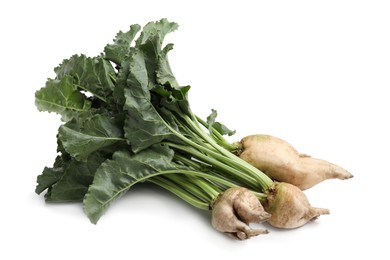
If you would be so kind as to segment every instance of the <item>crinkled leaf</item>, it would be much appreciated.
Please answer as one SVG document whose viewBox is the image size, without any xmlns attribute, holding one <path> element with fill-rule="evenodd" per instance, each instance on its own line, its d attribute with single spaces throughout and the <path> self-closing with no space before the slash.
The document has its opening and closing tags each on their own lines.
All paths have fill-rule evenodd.
<svg viewBox="0 0 390 260">
<path fill-rule="evenodd" d="M 95 97 L 105 102 L 106 102 L 108 97 L 111 95 L 114 88 L 114 84 L 111 78 L 115 76 L 115 71 L 109 61 L 108 61 L 101 57 L 95 57 L 91 58 L 84 55 L 74 55 L 69 59 L 65 59 L 55 70 L 57 75 L 57 79 L 61 79 L 67 75 L 72 76 L 77 87 L 92 94 Z"/>
<path fill-rule="evenodd" d="M 79 121 L 75 119 L 63 125 L 59 129 L 59 139 L 64 149 L 72 156 L 79 160 L 84 160 L 93 152 L 104 147 L 106 147 L 115 143 L 123 141 L 123 135 L 121 126 L 116 123 L 115 119 L 111 118 L 107 115 L 103 114 L 98 114 L 84 121 Z"/>
<path fill-rule="evenodd" d="M 124 33 L 125 32 L 120 31 L 116 36 L 113 44 L 108 44 L 105 48 L 104 50 L 106 59 L 110 60 L 118 65 L 122 66 L 122 62 L 128 58 L 130 53 L 131 45 L 135 37 L 135 36 L 140 29 L 141 27 L 137 24 L 135 24 L 130 26 L 130 30 Z"/>
<path fill-rule="evenodd" d="M 157 22 L 150 22 L 144 27 L 140 36 L 137 40 L 134 48 L 131 52 L 131 56 L 129 60 L 129 73 L 127 81 L 128 87 L 124 89 L 125 102 L 124 109 L 128 111 L 128 116 L 125 122 L 125 136 L 131 145 L 134 152 L 137 152 L 163 140 L 171 135 L 171 132 L 162 119 L 156 107 L 162 105 L 179 113 L 188 112 L 188 104 L 186 96 L 189 87 L 179 87 L 171 71 L 167 58 L 167 53 L 172 49 L 172 45 L 168 45 L 162 50 L 162 46 L 165 35 L 177 29 L 178 25 L 175 23 L 170 23 L 165 18 Z"/>
<path fill-rule="evenodd" d="M 38 194 L 40 194 L 45 190 L 49 188 L 59 181 L 63 174 L 68 163 L 67 160 L 64 160 L 63 156 L 59 155 L 56 159 L 54 164 L 53 167 L 49 168 L 50 167 L 45 167 L 42 173 L 42 174 L 37 177 L 37 185 L 35 191 Z"/>
<path fill-rule="evenodd" d="M 124 61 L 123 63 L 122 61 L 122 66 L 119 68 L 115 87 L 111 100 L 109 100 L 110 105 L 111 104 L 115 104 L 117 110 L 122 112 L 124 103 L 125 103 L 124 90 L 127 86 L 127 79 L 129 75 L 130 71 L 129 70 L 129 63 L 128 61 Z"/>
<path fill-rule="evenodd" d="M 209 129 L 210 131 L 212 127 L 213 128 L 221 134 L 224 135 L 228 135 L 230 136 L 235 134 L 235 130 L 231 130 L 224 125 L 218 122 L 216 122 L 217 112 L 216 110 L 212 109 L 212 113 L 207 117 L 207 124 L 209 125 Z"/>
<path fill-rule="evenodd" d="M 162 52 L 162 46 L 165 36 L 169 33 L 175 31 L 178 27 L 178 23 L 170 22 L 166 19 L 161 19 L 160 21 L 154 22 L 150 22 L 144 26 L 142 32 L 136 42 L 135 48 L 143 52 L 143 58 L 146 65 L 145 67 L 148 75 L 149 83 L 149 89 L 151 90 L 156 87 L 157 83 L 157 79 L 156 75 L 158 68 L 158 61 L 160 56 Z"/>
<path fill-rule="evenodd" d="M 112 202 L 123 195 L 134 185 L 139 182 L 142 182 L 158 174 L 162 171 L 177 169 L 172 162 L 173 151 L 166 146 L 154 145 L 136 154 L 131 154 L 127 151 L 119 151 L 115 152 L 112 159 L 105 162 L 99 167 L 96 173 L 92 184 L 89 188 L 83 202 L 84 206 L 84 211 L 92 223 L 96 224 L 99 219 L 106 211 Z"/>
<path fill-rule="evenodd" d="M 91 107 L 91 103 L 86 96 L 81 93 L 73 82 L 73 78 L 70 76 L 65 76 L 58 80 L 48 79 L 46 86 L 42 88 L 35 93 L 35 104 L 39 111 L 45 111 L 59 113 L 64 121 L 68 121 L 76 115 L 80 113 L 88 111 Z"/>
<path fill-rule="evenodd" d="M 173 44 L 167 44 L 161 52 L 158 59 L 158 66 L 156 71 L 156 75 L 157 81 L 159 84 L 164 85 L 168 84 L 173 88 L 177 89 L 179 86 L 171 70 L 167 55 L 169 51 L 173 49 Z"/>
<path fill-rule="evenodd" d="M 54 168 L 45 167 L 42 173 L 42 174 L 37 177 L 37 185 L 35 191 L 38 194 L 40 194 L 45 190 L 49 188 L 56 183 L 57 183 L 63 174 L 63 168 L 61 167 Z"/>
<path fill-rule="evenodd" d="M 165 18 L 155 22 L 150 22 L 146 24 L 143 28 L 142 32 L 138 39 L 136 41 L 136 45 L 141 45 L 150 44 L 150 47 L 153 47 L 157 54 L 161 51 L 162 45 L 164 39 L 167 34 L 174 31 L 178 28 L 178 24 L 174 22 L 170 22 L 166 19 Z"/>
<path fill-rule="evenodd" d="M 191 116 L 190 106 L 187 97 L 187 92 L 189 91 L 190 87 L 191 86 L 184 86 L 177 89 L 170 88 L 169 86 L 164 86 L 163 89 L 164 93 L 166 93 L 165 95 L 161 95 L 161 92 L 159 92 L 159 102 L 160 106 L 175 112 L 179 116 L 184 115 Z"/>
<path fill-rule="evenodd" d="M 132 53 L 130 64 L 130 71 L 128 79 L 129 88 L 124 89 L 124 95 L 126 99 L 124 109 L 128 112 L 128 116 L 126 117 L 124 129 L 126 138 L 132 146 L 132 150 L 136 152 L 140 151 L 156 143 L 158 143 L 171 134 L 171 132 L 161 118 L 158 112 L 152 104 L 150 92 L 148 88 L 149 81 L 143 52 L 136 49 Z"/>
<path fill-rule="evenodd" d="M 82 201 L 87 191 L 89 186 L 92 182 L 96 171 L 98 168 L 107 157 L 99 153 L 95 153 L 91 154 L 85 162 L 81 162 L 77 161 L 73 158 L 72 159 L 64 170 L 63 173 L 57 182 L 51 187 L 50 191 L 46 197 L 46 200 L 52 202 L 78 201 Z"/>
<path fill-rule="evenodd" d="M 157 63 L 156 74 L 156 80 L 159 85 L 155 88 L 155 92 L 157 92 L 162 98 L 160 102 L 163 106 L 178 113 L 179 115 L 182 114 L 191 115 L 190 111 L 189 104 L 187 96 L 190 86 L 179 86 L 179 85 L 171 70 L 167 55 L 169 51 L 173 49 L 173 44 L 167 44 L 164 48 L 159 55 Z"/>
</svg>

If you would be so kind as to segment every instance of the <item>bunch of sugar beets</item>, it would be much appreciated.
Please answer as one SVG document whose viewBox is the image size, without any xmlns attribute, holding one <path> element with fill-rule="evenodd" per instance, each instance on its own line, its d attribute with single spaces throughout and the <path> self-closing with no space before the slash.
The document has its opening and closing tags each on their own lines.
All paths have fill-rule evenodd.
<svg viewBox="0 0 390 260">
<path fill-rule="evenodd" d="M 164 19 L 145 25 L 142 30 L 139 25 L 131 25 L 128 31 L 118 33 L 112 43 L 105 46 L 103 52 L 97 56 L 73 55 L 54 69 L 56 75 L 54 79 L 48 79 L 45 86 L 35 93 L 35 104 L 40 111 L 55 112 L 61 116 L 62 123 L 59 128 L 57 138 L 57 156 L 52 167 L 46 167 L 37 179 L 36 193 L 40 194 L 45 191 L 45 199 L 49 202 L 82 201 L 84 211 L 92 223 L 96 223 L 108 208 L 110 204 L 128 191 L 133 185 L 146 182 L 158 185 L 199 209 L 211 211 L 211 222 L 214 229 L 241 240 L 269 232 L 265 229 L 253 229 L 248 224 L 265 222 L 277 228 L 290 229 L 300 227 L 324 214 L 329 214 L 328 209 L 312 207 L 303 191 L 324 180 L 332 178 L 345 179 L 352 178 L 351 174 L 337 165 L 299 153 L 285 141 L 269 135 L 252 135 L 234 143 L 228 142 L 226 137 L 235 133 L 216 120 L 217 113 L 214 109 L 204 121 L 192 112 L 187 98 L 190 87 L 179 85 L 172 72 L 168 60 L 168 52 L 173 49 L 173 44 L 162 45 L 164 37 L 179 26 Z"/>
</svg>

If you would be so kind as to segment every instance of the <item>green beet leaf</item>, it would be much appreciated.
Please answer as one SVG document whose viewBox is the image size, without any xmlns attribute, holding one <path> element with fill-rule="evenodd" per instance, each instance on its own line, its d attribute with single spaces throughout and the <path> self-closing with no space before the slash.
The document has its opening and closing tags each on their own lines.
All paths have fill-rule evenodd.
<svg viewBox="0 0 390 260">
<path fill-rule="evenodd" d="M 163 19 L 156 22 L 151 22 L 146 25 L 137 40 L 134 40 L 140 29 L 139 25 L 131 25 L 129 32 L 118 32 L 113 43 L 105 46 L 102 56 L 89 58 L 84 55 L 75 55 L 63 61 L 55 70 L 57 78 L 48 80 L 45 87 L 36 92 L 36 104 L 39 110 L 59 113 L 66 123 L 60 126 L 57 140 L 58 144 L 57 152 L 61 154 L 52 168 L 46 167 L 37 180 L 36 192 L 41 193 L 47 189 L 46 200 L 55 202 L 83 200 L 83 209 L 92 223 L 96 223 L 114 201 L 122 196 L 134 185 L 161 174 L 184 173 L 188 164 L 192 170 L 197 169 L 214 170 L 213 162 L 217 162 L 219 167 L 224 170 L 221 158 L 224 154 L 222 149 L 216 149 L 216 144 L 207 145 L 210 139 L 200 126 L 196 116 L 191 111 L 187 96 L 190 86 L 180 86 L 173 74 L 168 59 L 168 52 L 173 49 L 173 44 L 162 45 L 167 34 L 177 29 L 178 25 Z M 209 128 L 211 137 L 218 143 L 224 143 L 222 135 L 234 133 L 223 125 L 215 121 L 217 114 L 215 110 L 206 122 L 200 121 L 202 125 Z M 208 154 L 213 155 L 218 151 L 222 152 L 216 159 L 207 159 Z M 173 149 L 178 149 L 179 154 L 172 163 L 174 153 Z M 233 161 L 226 171 L 235 165 Z M 184 155 L 188 156 L 181 161 Z"/>
<path fill-rule="evenodd" d="M 63 149 L 72 156 L 78 160 L 86 160 L 89 155 L 95 151 L 119 142 L 123 142 L 124 140 L 121 126 L 117 124 L 116 120 L 104 114 L 97 114 L 86 120 L 80 122 L 75 119 L 59 127 L 59 131 L 58 138 L 61 143 Z"/>
<path fill-rule="evenodd" d="M 167 34 L 177 29 L 178 25 L 175 23 L 170 23 L 165 18 L 157 22 L 150 22 L 144 27 L 140 36 L 136 41 L 135 47 L 131 50 L 131 54 L 129 60 L 129 71 L 127 79 L 128 86 L 123 89 L 125 100 L 124 108 L 128 113 L 124 126 L 125 136 L 131 145 L 133 152 L 138 152 L 171 136 L 172 132 L 160 114 L 158 109 L 162 105 L 165 107 L 170 107 L 177 112 L 182 112 L 177 107 L 176 101 L 185 101 L 183 107 L 187 108 L 186 97 L 186 93 L 189 89 L 189 87 L 180 88 L 177 83 L 171 71 L 167 58 L 167 53 L 172 49 L 172 45 L 168 44 L 165 48 L 162 48 L 163 40 Z"/>
<path fill-rule="evenodd" d="M 166 19 L 161 19 L 160 21 L 154 22 L 150 22 L 144 26 L 143 30 L 139 37 L 136 41 L 136 45 L 135 47 L 143 52 L 144 56 L 145 67 L 148 75 L 149 83 L 149 89 L 151 90 L 156 87 L 157 83 L 157 73 L 159 64 L 158 63 L 159 58 L 163 51 L 162 50 L 163 40 L 167 34 L 174 31 L 178 28 L 178 23 L 170 22 Z"/>
<path fill-rule="evenodd" d="M 106 59 L 110 60 L 120 66 L 121 66 L 122 62 L 124 62 L 129 57 L 131 45 L 135 37 L 135 36 L 139 31 L 141 27 L 137 24 L 135 24 L 130 26 L 130 30 L 124 33 L 121 31 L 117 34 L 114 40 L 114 44 L 109 44 L 104 48 L 105 56 Z"/>
<path fill-rule="evenodd" d="M 50 79 L 46 82 L 46 86 L 42 88 L 35 93 L 35 104 L 39 111 L 45 111 L 58 113 L 62 116 L 62 120 L 67 121 L 74 117 L 76 115 L 87 111 L 91 108 L 91 103 L 86 96 L 79 91 L 73 81 L 73 78 L 69 76 L 65 76 L 60 79 Z"/>
<path fill-rule="evenodd" d="M 87 191 L 89 186 L 92 182 L 96 171 L 102 162 L 106 160 L 104 154 L 99 153 L 91 154 L 85 162 L 80 162 L 72 158 L 68 165 L 64 170 L 63 173 L 56 183 L 52 186 L 49 192 L 46 197 L 46 201 L 55 202 L 82 201 Z"/>
<path fill-rule="evenodd" d="M 74 84 L 80 89 L 91 94 L 102 101 L 107 102 L 107 98 L 111 95 L 114 88 L 114 84 L 111 78 L 115 78 L 115 71 L 110 62 L 101 57 L 97 57 L 91 58 L 84 55 L 74 55 L 69 59 L 65 59 L 55 70 L 57 75 L 57 79 L 61 79 L 66 76 L 71 76 L 74 80 Z"/>
<path fill-rule="evenodd" d="M 173 49 L 173 44 L 167 44 L 161 52 L 158 58 L 158 66 L 156 71 L 156 75 L 157 81 L 159 84 L 164 85 L 168 84 L 173 88 L 178 89 L 179 85 L 176 80 L 171 70 L 167 55 L 169 51 Z"/>
<path fill-rule="evenodd" d="M 38 175 L 37 180 L 37 185 L 35 191 L 38 194 L 40 194 L 45 190 L 49 188 L 59 181 L 65 170 L 61 167 L 52 167 L 54 168 L 45 167 L 41 175 Z"/>
<path fill-rule="evenodd" d="M 159 85 L 155 90 L 160 96 L 160 104 L 166 108 L 176 112 L 179 115 L 183 114 L 190 115 L 190 107 L 187 96 L 187 92 L 190 90 L 190 86 L 179 86 L 179 85 L 171 70 L 167 55 L 169 51 L 173 49 L 173 44 L 167 44 L 164 48 L 159 55 L 157 63 L 156 78 L 157 82 Z"/>
<path fill-rule="evenodd" d="M 71 160 L 71 157 L 65 152 L 60 152 L 61 154 L 57 156 L 53 165 L 53 167 L 45 167 L 41 175 L 38 175 L 37 180 L 37 184 L 35 192 L 40 195 L 44 190 L 49 189 L 56 183 L 60 180 L 69 164 Z M 61 147 L 58 148 L 61 149 Z"/>
<path fill-rule="evenodd" d="M 138 46 L 142 45 L 152 49 L 149 50 L 151 55 L 153 52 L 158 55 L 162 48 L 162 44 L 164 39 L 167 34 L 174 31 L 178 28 L 178 24 L 174 22 L 170 22 L 166 19 L 162 19 L 156 22 L 150 22 L 145 25 L 143 29 L 141 34 L 136 41 L 136 45 Z"/>
<path fill-rule="evenodd" d="M 230 130 L 229 128 L 222 124 L 218 122 L 216 122 L 217 112 L 216 110 L 212 109 L 212 113 L 207 117 L 207 124 L 209 125 L 209 129 L 211 133 L 211 128 L 213 128 L 223 135 L 227 135 L 231 136 L 235 134 L 236 131 L 234 130 Z"/>
<path fill-rule="evenodd" d="M 124 89 L 125 101 L 124 110 L 128 111 L 128 116 L 126 117 L 124 129 L 125 133 L 125 136 L 131 145 L 134 152 L 138 152 L 156 143 L 160 142 L 171 134 L 171 132 L 166 125 L 153 105 L 150 92 L 148 87 L 149 85 L 148 75 L 145 62 L 145 57 L 143 53 L 136 48 L 132 53 L 130 65 L 130 73 L 128 79 L 129 88 Z"/>
<path fill-rule="evenodd" d="M 84 211 L 92 223 L 96 224 L 99 219 L 106 211 L 112 202 L 123 195 L 135 184 L 146 180 L 161 173 L 162 171 L 173 170 L 178 168 L 172 163 L 173 151 L 167 147 L 157 144 L 136 154 L 132 154 L 124 150 L 115 152 L 112 159 L 105 162 L 99 167 L 96 173 L 92 184 L 89 188 L 83 202 L 84 207 Z"/>
</svg>

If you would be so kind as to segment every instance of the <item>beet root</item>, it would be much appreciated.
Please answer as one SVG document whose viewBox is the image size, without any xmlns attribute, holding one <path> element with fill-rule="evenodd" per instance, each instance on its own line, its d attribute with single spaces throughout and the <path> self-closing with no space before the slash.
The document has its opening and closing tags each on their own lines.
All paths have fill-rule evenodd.
<svg viewBox="0 0 390 260">
<path fill-rule="evenodd" d="M 252 192 L 245 188 L 239 187 L 231 188 L 220 194 L 211 206 L 212 210 L 212 226 L 217 230 L 235 238 L 242 240 L 248 239 L 248 238 L 262 234 L 266 234 L 269 232 L 265 229 L 253 229 L 248 225 L 251 223 L 260 223 L 268 220 L 271 216 L 269 213 L 265 212 L 263 207 L 257 198 Z"/>
<path fill-rule="evenodd" d="M 329 210 L 328 209 L 312 207 L 303 191 L 293 185 L 286 183 L 276 183 L 274 188 L 271 189 L 267 197 L 267 201 L 264 205 L 265 208 L 272 216 L 266 221 L 271 225 L 275 227 L 288 229 L 300 227 L 311 221 L 316 220 L 320 215 L 329 214 Z"/>
<path fill-rule="evenodd" d="M 240 143 L 241 148 L 239 153 L 239 157 L 259 169 L 275 181 L 291 183 L 303 190 L 307 189 L 327 179 L 347 179 L 353 177 L 352 174 L 339 166 L 320 159 L 313 158 L 307 155 L 298 153 L 290 144 L 278 138 L 267 135 L 251 135 L 242 139 Z"/>
</svg>

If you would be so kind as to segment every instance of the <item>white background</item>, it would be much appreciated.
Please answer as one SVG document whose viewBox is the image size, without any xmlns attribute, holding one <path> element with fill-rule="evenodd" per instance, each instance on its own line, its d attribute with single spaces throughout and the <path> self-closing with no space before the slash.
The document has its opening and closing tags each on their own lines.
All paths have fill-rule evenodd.
<svg viewBox="0 0 390 260">
<path fill-rule="evenodd" d="M 389 113 L 390 61 L 390 1 L 190 1 L 15 1 L 0 2 L 0 53 L 1 172 L 0 259 L 169 259 L 251 259 L 276 259 L 287 257 L 294 259 L 353 259 L 357 257 L 373 259 L 388 259 L 389 216 L 388 212 L 390 139 Z M 265 133 L 281 137 L 292 144 L 301 152 L 331 161 L 348 169 L 355 177 L 349 181 L 328 180 L 305 192 L 314 206 L 330 208 L 331 214 L 298 229 L 285 231 L 268 227 L 271 233 L 242 242 L 230 239 L 212 229 L 209 212 L 201 212 L 153 185 L 140 185 L 112 205 L 97 225 L 90 224 L 80 204 L 45 204 L 43 197 L 34 193 L 36 177 L 44 167 L 52 165 L 56 152 L 56 131 L 61 122 L 57 115 L 37 112 L 34 103 L 34 92 L 43 86 L 47 78 L 54 76 L 53 68 L 76 52 L 91 56 L 98 55 L 119 30 L 127 30 L 130 24 L 158 20 L 165 17 L 180 24 L 180 29 L 168 37 L 166 42 L 176 43 L 170 59 L 173 70 L 180 83 L 191 85 L 190 99 L 193 110 L 204 118 L 212 108 L 219 110 L 219 120 L 237 131 L 234 141 L 248 134 Z"/>
</svg>

